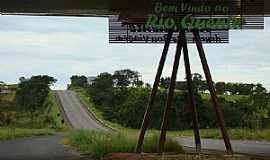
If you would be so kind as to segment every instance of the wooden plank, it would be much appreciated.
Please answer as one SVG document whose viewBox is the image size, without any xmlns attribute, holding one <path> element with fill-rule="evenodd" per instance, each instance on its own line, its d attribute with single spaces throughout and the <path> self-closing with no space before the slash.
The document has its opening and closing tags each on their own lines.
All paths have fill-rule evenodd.
<svg viewBox="0 0 270 160">
<path fill-rule="evenodd" d="M 40 15 L 53 16 L 98 16 L 96 17 L 102 16 L 106 16 L 114 14 L 120 10 L 133 11 L 132 9 L 136 9 L 136 11 L 141 10 L 150 10 L 146 7 L 149 1 L 145 0 L 138 0 L 134 1 L 124 0 L 0 0 L 0 12 L 3 14 L 13 14 L 24 15 L 24 14 L 28 15 L 30 14 L 40 16 Z M 264 10 L 265 15 L 270 15 L 270 0 L 264 0 Z M 129 12 L 132 13 L 134 12 Z"/>
</svg>

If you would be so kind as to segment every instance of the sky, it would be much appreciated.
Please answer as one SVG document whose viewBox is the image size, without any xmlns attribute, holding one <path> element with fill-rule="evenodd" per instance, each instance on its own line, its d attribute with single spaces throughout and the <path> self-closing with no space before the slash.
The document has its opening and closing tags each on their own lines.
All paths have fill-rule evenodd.
<svg viewBox="0 0 270 160">
<path fill-rule="evenodd" d="M 163 46 L 162 44 L 109 44 L 108 35 L 108 18 L 80 17 L 46 17 L 24 16 L 2 16 L 0 18 L 0 80 L 9 83 L 18 83 L 18 79 L 23 76 L 28 77 L 35 75 L 49 75 L 54 77 L 58 80 L 52 89 L 65 89 L 70 80 L 68 79 L 73 75 L 78 75 L 95 76 L 102 72 L 108 72 L 112 73 L 116 70 L 129 68 L 140 72 L 144 81 L 152 84 L 154 80 L 155 74 Z M 205 51 L 214 81 L 253 83 L 261 83 L 270 91 L 270 18 L 265 18 L 265 30 L 238 30 L 230 31 L 230 44 L 204 44 Z M 194 44 L 189 44 L 189 48 L 192 72 L 203 74 L 201 64 Z M 167 61 L 163 72 L 163 76 L 170 76 L 172 68 L 176 44 L 172 44 L 170 48 Z M 184 80 L 184 75 L 183 58 L 182 56 L 177 80 Z"/>
</svg>

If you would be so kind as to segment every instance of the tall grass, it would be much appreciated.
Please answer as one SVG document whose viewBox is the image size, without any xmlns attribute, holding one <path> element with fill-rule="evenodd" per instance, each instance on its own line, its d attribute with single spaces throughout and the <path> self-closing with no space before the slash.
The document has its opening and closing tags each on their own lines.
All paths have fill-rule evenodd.
<svg viewBox="0 0 270 160">
<path fill-rule="evenodd" d="M 56 96 L 54 92 L 50 91 L 46 100 L 46 102 L 47 103 L 43 104 L 47 106 L 46 116 L 45 114 L 48 125 L 48 127 L 54 129 L 61 131 L 65 129 L 66 129 L 66 124 L 61 122 L 64 120 L 61 114 L 60 107 L 60 103 L 59 105 Z"/>
<path fill-rule="evenodd" d="M 137 137 L 126 133 L 109 133 L 93 131 L 81 130 L 74 131 L 70 131 L 66 136 L 64 143 L 72 146 L 78 149 L 82 154 L 86 154 L 91 156 L 95 158 L 100 158 L 110 154 L 110 153 L 121 152 L 131 153 L 134 152 L 137 141 Z M 144 148 L 144 152 L 157 152 L 157 146 L 159 138 L 157 134 L 153 134 L 145 137 Z M 165 147 L 165 151 L 179 153 L 183 153 L 182 147 L 176 142 L 168 138 Z"/>
<path fill-rule="evenodd" d="M 38 136 L 49 135 L 53 135 L 54 133 L 54 131 L 50 129 L 31 129 L 21 128 L 5 127 L 0 127 L 0 140 L 8 140 L 12 139 L 25 137 Z"/>
</svg>

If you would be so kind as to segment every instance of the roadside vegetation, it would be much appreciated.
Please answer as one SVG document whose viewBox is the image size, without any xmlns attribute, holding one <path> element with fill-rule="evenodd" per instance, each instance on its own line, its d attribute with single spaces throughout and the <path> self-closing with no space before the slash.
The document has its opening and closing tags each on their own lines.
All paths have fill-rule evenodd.
<svg viewBox="0 0 270 160">
<path fill-rule="evenodd" d="M 67 127 L 61 114 L 60 108 L 60 104 L 58 104 L 58 101 L 56 96 L 53 91 L 50 91 L 47 97 L 47 99 L 44 104 L 46 106 L 45 115 L 45 122 L 43 123 L 47 123 L 47 128 L 51 128 L 56 130 L 57 131 L 62 131 L 66 129 L 66 127 Z"/>
<path fill-rule="evenodd" d="M 61 131 L 65 129 L 65 125 L 62 117 L 61 116 L 58 102 L 54 94 L 49 87 L 56 81 L 54 78 L 47 76 L 34 76 L 28 79 L 24 78 L 20 78 L 20 83 L 17 85 L 8 85 L 2 84 L 9 92 L 0 95 L 0 139 L 2 140 L 6 139 L 10 139 L 29 136 L 46 135 L 50 135 L 57 131 Z"/>
<path fill-rule="evenodd" d="M 8 140 L 18 138 L 28 137 L 35 136 L 39 136 L 52 135 L 56 132 L 54 130 L 50 129 L 34 129 L 24 128 L 6 127 L 0 127 L 0 140 Z"/>
<path fill-rule="evenodd" d="M 99 121 L 108 127 L 117 130 L 119 130 L 128 129 L 118 124 L 105 119 L 103 115 L 103 112 L 98 108 L 94 105 L 91 99 L 87 94 L 86 90 L 84 88 L 78 87 L 73 87 L 69 89 L 73 90 L 77 94 L 80 101 L 86 108 L 90 113 L 94 113 L 93 114 L 96 118 Z"/>
<path fill-rule="evenodd" d="M 118 130 L 124 130 L 137 135 L 143 118 L 151 88 L 150 84 L 145 84 L 140 80 L 140 76 L 138 72 L 129 70 L 119 70 L 113 74 L 107 73 L 102 73 L 89 85 L 85 76 L 73 76 L 71 82 L 69 89 L 74 90 L 79 96 L 81 100 L 90 111 L 94 113 L 99 120 L 112 127 Z M 230 137 L 233 139 L 239 139 L 260 140 L 269 141 L 270 137 L 270 111 L 269 94 L 265 88 L 260 84 L 227 83 L 221 82 L 216 82 L 216 87 L 219 94 L 218 99 L 224 112 L 226 125 L 229 130 Z M 206 91 L 205 82 L 199 74 L 193 74 L 193 82 L 199 116 L 199 120 L 202 138 L 221 138 L 220 132 L 217 128 L 216 118 L 210 98 Z M 174 136 L 193 136 L 191 118 L 185 82 L 177 82 L 177 88 L 174 99 L 170 118 L 169 135 Z M 161 122 L 166 99 L 166 91 L 169 85 L 169 78 L 161 78 L 160 87 L 155 104 L 155 111 L 153 114 L 153 119 L 150 127 L 152 131 L 160 129 Z"/>
<path fill-rule="evenodd" d="M 137 137 L 130 133 L 121 131 L 117 133 L 109 133 L 93 131 L 81 130 L 71 131 L 67 134 L 66 139 L 63 143 L 68 144 L 76 148 L 83 154 L 91 155 L 91 157 L 96 158 L 103 158 L 113 153 L 134 153 L 137 141 Z M 144 144 L 144 152 L 153 153 L 157 152 L 157 149 L 159 138 L 158 134 L 151 133 L 146 136 Z M 165 147 L 165 151 L 173 153 L 183 153 L 182 147 L 176 142 L 169 138 L 166 142 Z"/>
<path fill-rule="evenodd" d="M 260 129 L 262 130 L 257 129 L 233 128 L 235 129 L 228 128 L 228 133 L 231 139 L 236 140 L 249 140 L 266 141 L 270 142 L 270 129 Z M 211 139 L 222 139 L 222 136 L 219 129 L 200 129 L 200 134 L 202 138 Z M 182 131 L 173 131 L 169 132 L 170 135 L 176 137 L 191 137 L 195 134 L 193 134 L 193 130 L 184 130 Z"/>
</svg>

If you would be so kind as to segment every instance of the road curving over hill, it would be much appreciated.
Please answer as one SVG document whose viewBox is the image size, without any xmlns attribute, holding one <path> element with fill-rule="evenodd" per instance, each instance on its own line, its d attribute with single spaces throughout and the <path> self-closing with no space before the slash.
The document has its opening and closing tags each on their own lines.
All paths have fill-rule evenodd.
<svg viewBox="0 0 270 160">
<path fill-rule="evenodd" d="M 55 91 L 60 103 L 62 110 L 63 113 L 66 120 L 71 127 L 77 129 L 84 129 L 100 131 L 109 131 L 110 129 L 103 124 L 98 121 L 92 114 L 88 112 L 85 106 L 83 106 L 75 92 L 71 91 L 61 90 L 63 91 Z"/>
</svg>

